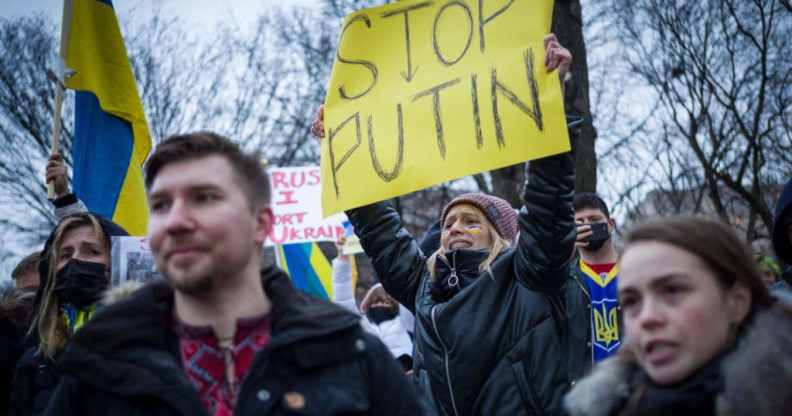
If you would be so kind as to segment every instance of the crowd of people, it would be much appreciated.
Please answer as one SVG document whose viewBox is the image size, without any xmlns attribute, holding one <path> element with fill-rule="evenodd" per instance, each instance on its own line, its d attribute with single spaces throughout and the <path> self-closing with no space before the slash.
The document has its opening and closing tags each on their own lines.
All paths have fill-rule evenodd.
<svg viewBox="0 0 792 416">
<path fill-rule="evenodd" d="M 792 410 L 792 295 L 778 263 L 766 254 L 757 257 L 727 224 L 700 217 L 657 218 L 631 226 L 618 250 L 613 238 L 617 226 L 605 201 L 594 193 L 575 193 L 575 129 L 570 129 L 572 151 L 528 162 L 520 210 L 496 196 L 479 193 L 460 194 L 442 209 L 435 224 L 418 240 L 406 231 L 396 210 L 385 201 L 346 211 L 380 282 L 357 304 L 348 257 L 340 254 L 333 262 L 333 303 L 316 299 L 295 290 L 285 272 L 262 262 L 261 247 L 273 224 L 268 177 L 257 154 L 246 153 L 231 140 L 209 131 L 168 136 L 154 149 L 143 169 L 150 214 L 148 238 L 162 281 L 110 287 L 110 240 L 127 232 L 120 226 L 89 211 L 69 190 L 63 159 L 55 154 L 47 167 L 46 179 L 55 184 L 57 224 L 41 251 L 24 258 L 12 273 L 16 287 L 3 292 L 0 313 L 3 410 L 13 415 L 245 415 L 249 414 L 494 415 L 658 415 L 665 414 L 782 415 Z M 792 181 L 788 182 L 778 201 L 772 237 L 777 258 L 792 265 Z M 551 33 L 545 39 L 545 66 L 565 78 L 573 58 Z M 321 140 L 324 130 L 321 108 L 312 129 Z"/>
</svg>

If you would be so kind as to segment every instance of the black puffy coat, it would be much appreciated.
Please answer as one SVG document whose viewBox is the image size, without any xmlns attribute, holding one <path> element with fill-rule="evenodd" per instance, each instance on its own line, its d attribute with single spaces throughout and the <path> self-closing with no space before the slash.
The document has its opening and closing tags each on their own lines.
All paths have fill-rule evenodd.
<svg viewBox="0 0 792 416">
<path fill-rule="evenodd" d="M 14 376 L 12 388 L 10 395 L 10 415 L 17 416 L 42 415 L 58 382 L 60 375 L 53 361 L 43 356 L 35 346 L 27 349 L 17 363 L 17 367 Z"/>
<path fill-rule="evenodd" d="M 582 369 L 571 367 L 586 365 L 584 359 L 568 360 L 569 346 L 565 299 L 569 290 L 569 262 L 574 248 L 575 232 L 573 208 L 574 162 L 572 154 L 566 153 L 530 162 L 528 169 L 523 208 L 519 214 L 520 235 L 516 245 L 498 257 L 491 267 L 492 276 L 486 272 L 448 301 L 439 303 L 430 296 L 431 278 L 426 263 L 426 257 L 415 240 L 403 227 L 397 212 L 389 204 L 379 203 L 348 211 L 348 215 L 387 292 L 414 312 L 416 317 L 414 376 L 421 388 L 433 398 L 439 414 L 448 415 L 472 415 L 559 414 L 561 401 L 573 377 L 581 375 Z M 585 358 L 584 343 L 575 354 Z"/>
<path fill-rule="evenodd" d="M 299 294 L 291 285 L 288 276 L 276 269 L 268 269 L 262 273 L 264 287 L 273 304 L 271 342 L 254 359 L 240 390 L 235 415 L 271 415 L 294 414 L 331 415 L 345 414 L 408 415 L 421 414 L 415 392 L 399 366 L 381 342 L 364 332 L 359 324 L 359 317 L 331 304 Z M 47 411 L 48 415 L 207 415 L 196 391 L 184 374 L 178 350 L 178 338 L 171 329 L 173 291 L 163 282 L 153 282 L 136 292 L 129 298 L 108 306 L 100 312 L 75 335 L 57 363 L 63 374 Z M 300 394 L 304 400 L 297 409 L 289 408 L 288 394 Z"/>
</svg>

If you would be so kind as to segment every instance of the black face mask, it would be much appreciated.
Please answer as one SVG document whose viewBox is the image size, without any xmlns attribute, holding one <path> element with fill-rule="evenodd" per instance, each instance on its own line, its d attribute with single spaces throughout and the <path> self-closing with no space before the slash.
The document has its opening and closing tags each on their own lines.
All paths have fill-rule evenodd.
<svg viewBox="0 0 792 416">
<path fill-rule="evenodd" d="M 590 226 L 593 233 L 587 240 L 589 244 L 583 249 L 590 251 L 596 251 L 603 247 L 605 243 L 611 238 L 611 234 L 607 222 L 599 222 L 597 223 L 591 223 Z"/>
<path fill-rule="evenodd" d="M 378 325 L 382 322 L 394 319 L 398 316 L 399 310 L 398 306 L 394 307 L 380 307 L 371 307 L 366 314 L 367 318 L 373 323 Z"/>
<path fill-rule="evenodd" d="M 586 250 L 591 251 L 596 251 L 600 249 L 610 238 L 608 236 L 608 238 L 600 240 L 595 240 L 589 241 L 589 245 L 585 247 Z"/>
<path fill-rule="evenodd" d="M 70 304 L 78 308 L 84 308 L 96 302 L 101 298 L 103 293 L 109 287 L 109 279 L 107 273 L 107 267 L 103 264 L 72 259 L 56 274 L 56 280 L 53 292 L 60 302 Z"/>
</svg>

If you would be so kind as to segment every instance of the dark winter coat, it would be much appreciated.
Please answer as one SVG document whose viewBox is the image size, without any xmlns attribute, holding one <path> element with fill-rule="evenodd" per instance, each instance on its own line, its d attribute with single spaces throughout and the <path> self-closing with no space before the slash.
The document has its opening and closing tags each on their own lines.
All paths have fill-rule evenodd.
<svg viewBox="0 0 792 416">
<path fill-rule="evenodd" d="M 14 375 L 13 387 L 11 391 L 10 414 L 17 416 L 42 415 L 57 385 L 60 375 L 52 360 L 45 357 L 34 347 L 29 347 L 19 360 Z"/>
<path fill-rule="evenodd" d="M 568 280 L 569 261 L 574 247 L 575 231 L 572 204 L 574 181 L 574 161 L 571 154 L 566 153 L 530 162 L 527 174 L 527 183 L 523 197 L 525 205 L 519 214 L 520 234 L 516 245 L 498 257 L 491 266 L 492 273 L 483 273 L 448 301 L 438 302 L 429 294 L 433 279 L 426 265 L 427 255 L 403 227 L 399 215 L 389 204 L 379 203 L 347 212 L 366 253 L 372 259 L 376 272 L 388 293 L 413 311 L 416 317 L 414 376 L 421 389 L 432 397 L 441 415 L 472 415 L 559 414 L 562 397 L 569 387 L 570 374 L 583 371 L 569 367 L 580 365 L 579 360 L 569 360 L 569 343 L 564 298 Z M 583 349 L 575 355 L 586 357 Z"/>
<path fill-rule="evenodd" d="M 773 230 L 773 244 L 777 257 L 792 266 L 792 244 L 784 226 L 785 219 L 792 215 L 792 178 L 786 184 L 779 198 L 775 211 Z"/>
<path fill-rule="evenodd" d="M 0 318 L 0 348 L 0 412 L 7 412 L 9 408 L 10 393 L 12 386 L 13 375 L 17 362 L 24 351 L 23 344 L 23 336 L 13 324 L 8 319 Z"/>
<path fill-rule="evenodd" d="M 10 408 L 10 397 L 14 385 L 13 380 L 14 373 L 18 363 L 25 350 L 25 334 L 29 326 L 32 312 L 33 295 L 30 291 L 17 289 L 12 286 L 0 288 L 0 414 L 6 414 Z"/>
<path fill-rule="evenodd" d="M 626 353 L 621 353 L 600 363 L 592 373 L 578 383 L 565 399 L 565 406 L 571 416 L 674 415 L 765 416 L 786 415 L 792 407 L 792 366 L 789 359 L 792 355 L 792 306 L 778 301 L 771 309 L 758 313 L 754 322 L 732 349 L 712 360 L 688 379 L 673 386 L 662 387 L 653 384 L 646 375 Z"/>
<path fill-rule="evenodd" d="M 35 331 L 25 343 L 28 348 L 18 363 L 14 377 L 14 384 L 11 394 L 11 414 L 22 416 L 42 414 L 59 380 L 59 373 L 52 360 L 47 358 L 37 351 L 39 340 Z M 38 308 L 48 281 L 50 271 L 49 256 L 55 236 L 53 231 L 46 241 L 38 265 L 40 284 L 35 296 L 35 308 Z M 113 222 L 91 213 L 97 218 L 108 242 L 114 236 L 124 236 L 129 235 L 123 228 Z"/>
<path fill-rule="evenodd" d="M 400 367 L 380 341 L 365 333 L 359 324 L 359 317 L 331 304 L 299 294 L 291 285 L 288 276 L 272 267 L 262 273 L 264 289 L 273 302 L 271 342 L 255 358 L 240 389 L 235 415 L 273 415 L 292 414 L 337 415 L 341 414 L 404 415 L 420 415 L 415 392 Z M 204 415 L 208 412 L 203 408 L 197 392 L 185 376 L 178 351 L 178 339 L 171 329 L 173 291 L 163 282 L 152 282 L 124 300 L 108 306 L 101 311 L 74 336 L 57 363 L 63 376 L 46 413 L 50 415 Z"/>
</svg>

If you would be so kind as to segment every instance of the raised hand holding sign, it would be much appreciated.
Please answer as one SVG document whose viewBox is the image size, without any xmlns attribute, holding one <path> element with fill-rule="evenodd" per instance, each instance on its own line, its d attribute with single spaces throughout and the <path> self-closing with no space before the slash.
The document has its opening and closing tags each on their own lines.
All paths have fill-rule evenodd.
<svg viewBox="0 0 792 416">
<path fill-rule="evenodd" d="M 560 47 L 554 36 L 546 36 L 550 26 L 553 2 L 456 0 L 452 1 L 405 1 L 355 12 L 345 19 L 326 100 L 325 125 L 314 125 L 313 131 L 326 137 L 322 144 L 323 210 L 326 215 L 407 193 L 449 180 L 569 150 L 560 84 L 553 68 L 565 73 L 571 60 L 568 51 Z"/>
</svg>

